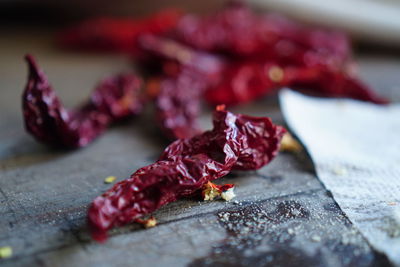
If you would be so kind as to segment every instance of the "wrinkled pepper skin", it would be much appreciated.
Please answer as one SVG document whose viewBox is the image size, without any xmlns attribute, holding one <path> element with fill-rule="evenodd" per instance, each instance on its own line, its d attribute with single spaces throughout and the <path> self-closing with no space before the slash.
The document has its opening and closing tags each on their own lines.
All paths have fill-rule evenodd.
<svg viewBox="0 0 400 267">
<path fill-rule="evenodd" d="M 67 110 L 56 95 L 47 78 L 43 71 L 39 69 L 38 65 L 32 56 L 28 55 L 26 57 L 29 69 L 28 81 L 22 98 L 23 114 L 26 130 L 34 136 L 38 141 L 52 146 L 66 148 L 76 148 L 88 145 L 108 127 L 110 123 L 138 113 L 142 110 L 142 101 L 139 96 L 140 82 L 136 76 L 129 74 L 123 74 L 102 80 L 92 93 L 88 102 L 76 109 L 71 110 Z"/>
<path fill-rule="evenodd" d="M 108 229 L 127 224 L 142 216 L 153 212 L 164 205 L 180 198 L 194 194 L 206 183 L 226 175 L 234 168 L 245 170 L 256 169 L 268 163 L 276 154 L 279 149 L 279 141 L 285 131 L 282 127 L 273 125 L 268 118 L 259 118 L 241 115 L 235 115 L 229 112 L 225 111 L 224 107 L 219 106 L 214 114 L 213 129 L 188 139 L 179 139 L 166 148 L 163 154 L 158 161 L 137 171 L 128 179 L 118 183 L 105 193 L 94 200 L 88 211 L 88 219 L 93 238 L 99 241 L 106 241 Z M 253 152 L 257 154 L 265 152 L 269 155 L 259 159 L 248 155 Z"/>
<path fill-rule="evenodd" d="M 241 139 L 240 150 L 238 156 L 238 158 L 232 168 L 236 170 L 255 170 L 259 169 L 267 164 L 276 156 L 279 151 L 280 144 L 283 134 L 287 131 L 282 127 L 273 124 L 270 118 L 264 117 L 256 117 L 239 114 L 235 115 L 235 116 L 235 127 L 237 128 L 238 132 L 244 134 L 245 138 Z M 184 156 L 197 153 L 196 150 L 203 150 L 204 146 L 203 142 L 207 142 L 206 140 L 208 137 L 209 133 L 207 132 L 202 135 L 199 135 L 189 139 L 180 139 L 169 145 L 159 159 L 164 160 L 173 159 L 177 154 Z M 217 128 L 218 116 L 227 112 L 220 109 L 214 116 L 214 129 Z M 210 148 L 206 149 L 212 151 L 213 144 L 210 144 Z"/>
</svg>

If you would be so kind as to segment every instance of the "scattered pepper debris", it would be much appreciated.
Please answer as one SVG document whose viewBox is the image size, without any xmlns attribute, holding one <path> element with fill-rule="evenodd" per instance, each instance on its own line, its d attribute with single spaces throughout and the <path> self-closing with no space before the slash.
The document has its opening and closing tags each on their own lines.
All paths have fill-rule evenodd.
<svg viewBox="0 0 400 267">
<path fill-rule="evenodd" d="M 236 195 L 234 192 L 234 187 L 232 187 L 227 190 L 222 192 L 221 194 L 221 198 L 225 200 L 225 201 L 229 201 L 233 199 Z"/>
<path fill-rule="evenodd" d="M 290 133 L 286 132 L 283 137 L 281 141 L 281 144 L 280 151 L 293 152 L 297 153 L 301 151 L 302 149 L 302 147 L 298 141 L 296 141 Z"/>
<path fill-rule="evenodd" d="M 12 247 L 8 246 L 2 246 L 4 247 L 0 247 L 0 259 L 10 258 L 12 255 Z"/>
<path fill-rule="evenodd" d="M 213 200 L 220 195 L 220 192 L 216 185 L 211 182 L 207 182 L 203 187 L 202 195 L 204 201 L 209 201 Z"/>
<path fill-rule="evenodd" d="M 311 240 L 314 242 L 320 242 L 321 241 L 321 237 L 317 235 L 313 235 L 312 237 L 311 235 Z"/>
<path fill-rule="evenodd" d="M 345 168 L 341 166 L 335 166 L 332 171 L 333 171 L 334 174 L 338 176 L 342 176 L 347 174 L 347 172 Z"/>
<path fill-rule="evenodd" d="M 109 176 L 104 179 L 104 183 L 108 184 L 113 183 L 116 179 L 116 177 L 114 176 Z"/>
<path fill-rule="evenodd" d="M 217 185 L 209 181 L 208 183 L 207 183 L 203 186 L 202 195 L 204 201 L 210 201 L 220 197 L 226 201 L 229 201 L 235 197 L 234 189 L 234 185 L 233 184 Z"/>
<path fill-rule="evenodd" d="M 144 226 L 146 229 L 149 228 L 155 227 L 157 225 L 157 221 L 155 217 L 153 216 L 152 216 L 148 219 L 137 219 L 134 221 Z"/>
<path fill-rule="evenodd" d="M 268 76 L 273 82 L 278 83 L 282 81 L 284 77 L 284 73 L 283 69 L 277 66 L 274 66 L 270 68 L 268 72 Z"/>
</svg>

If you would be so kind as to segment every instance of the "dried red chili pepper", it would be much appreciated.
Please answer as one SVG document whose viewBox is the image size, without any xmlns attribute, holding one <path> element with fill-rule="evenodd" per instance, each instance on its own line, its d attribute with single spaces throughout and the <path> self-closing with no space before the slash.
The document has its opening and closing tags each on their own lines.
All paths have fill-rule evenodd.
<svg viewBox="0 0 400 267">
<path fill-rule="evenodd" d="M 200 132 L 197 120 L 199 114 L 201 97 L 205 89 L 209 86 L 216 83 L 220 78 L 219 74 L 225 66 L 223 60 L 217 57 L 204 53 L 198 52 L 190 48 L 165 38 L 161 38 L 153 35 L 144 35 L 139 38 L 139 45 L 143 51 L 142 56 L 154 60 L 155 56 L 159 61 L 164 62 L 164 72 L 166 75 L 159 83 L 158 94 L 156 98 L 156 111 L 157 121 L 168 138 L 172 139 L 189 138 Z M 154 93 L 154 87 L 150 90 Z"/>
<path fill-rule="evenodd" d="M 287 85 L 296 89 L 303 89 L 313 94 L 331 97 L 347 97 L 359 100 L 372 102 L 378 104 L 387 104 L 388 102 L 386 99 L 379 96 L 372 91 L 371 88 L 358 79 L 353 77 L 342 71 L 335 71 L 322 67 L 298 68 L 293 68 L 287 67 L 285 70 L 286 81 Z"/>
<path fill-rule="evenodd" d="M 287 19 L 287 18 L 274 14 L 268 14 L 260 17 L 262 26 L 259 29 L 262 41 L 265 44 L 260 46 L 261 50 L 256 52 L 252 56 L 262 60 L 272 60 L 284 65 L 307 66 L 324 66 L 330 69 L 338 70 L 348 65 L 351 60 L 351 45 L 349 40 L 345 34 L 341 32 L 316 28 L 307 28 L 300 24 Z M 262 36 L 268 36 L 263 38 Z"/>
<path fill-rule="evenodd" d="M 152 69 L 158 65 L 160 71 L 155 73 L 162 82 L 152 83 L 151 98 L 156 100 L 157 118 L 161 127 L 169 138 L 187 138 L 198 132 L 197 121 L 201 92 L 206 91 L 205 96 L 209 103 L 216 104 L 224 103 L 230 105 L 248 102 L 273 92 L 284 86 L 299 88 L 307 87 L 312 93 L 338 97 L 347 97 L 380 103 L 386 102 L 377 96 L 358 80 L 349 77 L 344 71 L 351 63 L 351 54 L 350 43 L 346 36 L 339 32 L 306 27 L 274 14 L 259 15 L 253 12 L 246 6 L 240 3 L 234 3 L 213 15 L 202 17 L 188 14 L 182 18 L 178 13 L 169 11 L 141 20 L 102 20 L 89 22 L 71 31 L 66 38 L 79 47 L 96 48 L 131 52 L 137 49 L 136 54 L 142 61 L 142 67 L 146 61 L 154 63 Z"/>
<path fill-rule="evenodd" d="M 272 60 L 283 64 L 310 65 L 315 63 L 339 67 L 347 62 L 350 58 L 351 53 L 349 40 L 343 33 L 312 28 L 308 28 L 277 15 L 260 15 L 253 13 L 246 5 L 235 3 L 210 16 L 201 17 L 194 15 L 186 15 L 177 24 L 174 37 L 183 42 L 201 50 L 227 54 L 233 57 L 239 57 L 254 61 L 263 60 Z"/>
<path fill-rule="evenodd" d="M 69 28 L 60 34 L 59 41 L 63 47 L 82 50 L 95 51 L 122 52 L 126 52 L 130 53 L 135 52 L 137 39 L 139 35 L 145 33 L 162 34 L 169 31 L 174 27 L 181 16 L 181 11 L 174 9 L 166 9 L 147 18 L 141 19 L 126 19 L 104 18 L 98 18 L 85 21 L 79 25 Z"/>
<path fill-rule="evenodd" d="M 242 139 L 240 144 L 241 148 L 236 162 L 231 168 L 238 170 L 257 170 L 271 161 L 277 154 L 279 150 L 281 138 L 286 131 L 283 127 L 274 125 L 270 119 L 265 117 L 255 117 L 238 114 L 235 117 L 235 126 L 240 133 L 245 133 L 246 138 Z M 202 149 L 202 143 L 206 136 L 200 138 L 198 137 L 194 137 L 190 139 L 180 139 L 169 145 L 159 159 L 164 160 L 173 159 L 176 154 L 183 156 L 195 154 L 198 149 Z M 215 116 L 225 112 L 219 105 L 216 110 L 220 109 Z M 216 127 L 216 120 L 214 117 L 214 127 Z"/>
<path fill-rule="evenodd" d="M 101 196 L 95 199 L 89 209 L 88 216 L 93 238 L 99 241 L 106 240 L 106 230 L 129 223 L 142 216 L 152 212 L 164 205 L 184 196 L 189 196 L 197 192 L 206 183 L 228 174 L 230 170 L 236 166 L 239 168 L 248 169 L 253 166 L 257 169 L 262 164 L 266 164 L 271 158 L 250 164 L 254 159 L 246 156 L 258 145 L 262 147 L 259 151 L 268 150 L 269 155 L 275 155 L 277 151 L 271 151 L 277 148 L 274 143 L 269 146 L 270 137 L 263 133 L 270 131 L 262 127 L 266 126 L 274 128 L 276 132 L 271 134 L 280 139 L 284 131 L 281 127 L 264 123 L 266 121 L 271 122 L 266 118 L 258 118 L 241 115 L 235 115 L 224 110 L 224 107 L 218 107 L 214 114 L 213 129 L 188 139 L 179 139 L 166 148 L 165 152 L 158 161 L 137 171 L 128 179 L 117 184 Z M 257 132 L 258 136 L 249 136 Z"/>
<path fill-rule="evenodd" d="M 283 87 L 290 87 L 294 89 L 300 89 L 313 94 L 329 97 L 346 97 L 381 104 L 387 103 L 387 100 L 378 96 L 366 85 L 359 80 L 342 71 L 335 71 L 324 66 L 306 67 L 294 67 L 290 66 L 284 67 L 274 63 L 267 63 L 263 64 L 257 63 L 241 63 L 239 64 L 230 66 L 223 74 L 224 79 L 217 85 L 211 88 L 205 93 L 205 97 L 209 103 L 216 104 L 223 104 L 232 105 L 250 102 L 263 96 L 270 94 Z"/>
<path fill-rule="evenodd" d="M 102 133 L 109 124 L 114 121 L 140 112 L 142 105 L 142 101 L 139 96 L 140 83 L 135 75 L 128 74 L 111 77 L 105 79 L 96 87 L 91 96 L 89 101 L 80 107 L 74 110 L 68 110 L 64 108 L 48 81 L 44 73 L 40 70 L 32 56 L 28 55 L 26 58 L 29 68 L 28 82 L 22 98 L 23 104 L 23 112 L 26 128 L 37 140 L 50 145 L 60 147 L 73 148 L 85 146 Z"/>
<path fill-rule="evenodd" d="M 214 83 L 220 79 L 220 75 L 226 66 L 226 63 L 222 57 L 209 53 L 198 51 L 174 40 L 149 34 L 143 34 L 138 39 L 138 45 L 141 50 L 141 57 L 146 60 L 157 61 L 162 64 L 166 65 L 162 71 L 170 76 L 176 75 L 180 72 L 181 68 L 188 69 L 194 72 L 204 75 L 203 79 L 205 83 L 210 84 Z M 174 66 L 175 71 L 167 71 L 168 66 L 174 63 L 178 64 L 177 68 Z"/>
<path fill-rule="evenodd" d="M 215 86 L 209 88 L 205 93 L 205 97 L 208 102 L 212 104 L 223 104 L 232 105 L 246 103 L 252 101 L 268 94 L 283 86 L 283 71 L 278 65 L 271 63 L 265 64 L 261 64 L 253 62 L 241 62 L 229 66 L 222 75 L 223 79 Z"/>
</svg>

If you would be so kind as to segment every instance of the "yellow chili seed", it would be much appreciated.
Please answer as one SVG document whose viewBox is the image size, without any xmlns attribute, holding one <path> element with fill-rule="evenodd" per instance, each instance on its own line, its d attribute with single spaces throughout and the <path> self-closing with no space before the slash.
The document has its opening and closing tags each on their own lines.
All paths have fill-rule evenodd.
<svg viewBox="0 0 400 267">
<path fill-rule="evenodd" d="M 268 75 L 271 80 L 276 83 L 281 82 L 283 80 L 284 76 L 284 72 L 281 67 L 276 66 L 272 66 L 268 71 Z"/>
<path fill-rule="evenodd" d="M 0 247 L 0 259 L 8 258 L 12 256 L 12 247 L 8 246 L 2 246 L 4 247 Z"/>
<path fill-rule="evenodd" d="M 105 178 L 104 183 L 108 184 L 113 183 L 116 179 L 116 177 L 114 176 L 109 176 Z"/>
</svg>

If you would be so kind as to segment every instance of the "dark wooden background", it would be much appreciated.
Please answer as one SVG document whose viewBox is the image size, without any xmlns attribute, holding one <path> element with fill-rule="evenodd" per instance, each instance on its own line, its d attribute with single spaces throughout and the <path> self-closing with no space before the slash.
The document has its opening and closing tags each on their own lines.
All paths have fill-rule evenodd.
<svg viewBox="0 0 400 267">
<path fill-rule="evenodd" d="M 17 29 L 1 29 L 0 49 L 0 246 L 12 246 L 14 254 L 12 258 L 0 260 L 0 265 L 9 266 L 257 266 L 267 265 L 288 266 L 365 266 L 390 265 L 386 257 L 374 251 L 341 211 L 316 177 L 312 163 L 305 152 L 298 155 L 283 152 L 268 166 L 257 172 L 231 174 L 220 182 L 236 183 L 237 198 L 230 202 L 200 202 L 196 200 L 182 200 L 166 206 L 154 214 L 160 223 L 157 227 L 145 230 L 135 225 L 115 230 L 107 243 L 97 244 L 89 239 L 86 227 L 86 211 L 88 203 L 111 186 L 103 183 L 105 176 L 114 175 L 120 180 L 126 178 L 139 167 L 152 163 L 166 145 L 147 114 L 122 124 L 114 126 L 95 142 L 85 149 L 67 152 L 51 150 L 37 143 L 23 129 L 20 97 L 26 81 L 27 71 L 22 56 L 28 52 L 33 53 L 38 59 L 64 103 L 68 106 L 76 105 L 85 98 L 98 80 L 106 75 L 131 68 L 131 63 L 125 57 L 61 52 L 54 46 L 51 31 Z M 394 101 L 400 101 L 400 56 L 395 53 L 372 52 L 367 48 L 357 55 L 362 77 L 378 91 Z M 275 122 L 284 123 L 276 97 L 271 97 L 233 110 L 250 114 L 271 116 Z M 205 127 L 210 127 L 210 112 L 204 112 L 202 119 Z"/>
</svg>

